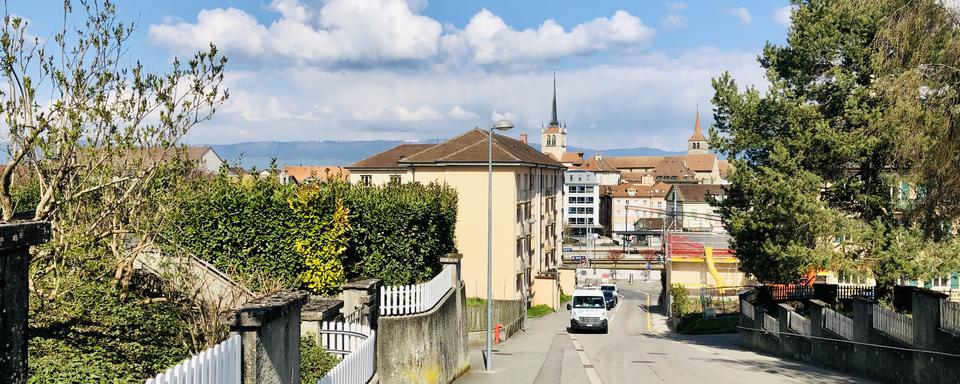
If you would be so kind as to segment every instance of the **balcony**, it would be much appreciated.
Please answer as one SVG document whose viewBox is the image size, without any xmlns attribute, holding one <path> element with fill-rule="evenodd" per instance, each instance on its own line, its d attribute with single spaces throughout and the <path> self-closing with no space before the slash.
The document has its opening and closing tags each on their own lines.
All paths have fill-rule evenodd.
<svg viewBox="0 0 960 384">
<path fill-rule="evenodd" d="M 532 194 L 532 190 L 528 189 L 523 189 L 518 191 L 518 201 L 529 201 L 531 198 Z"/>
</svg>

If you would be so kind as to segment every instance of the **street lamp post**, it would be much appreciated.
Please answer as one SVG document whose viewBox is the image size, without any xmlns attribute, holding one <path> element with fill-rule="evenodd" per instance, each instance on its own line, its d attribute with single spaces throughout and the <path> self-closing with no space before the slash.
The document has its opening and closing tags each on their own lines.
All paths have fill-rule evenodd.
<svg viewBox="0 0 960 384">
<path fill-rule="evenodd" d="M 487 230 L 488 234 L 487 277 L 487 312 L 486 347 L 485 355 L 486 371 L 492 371 L 492 330 L 493 314 L 492 303 L 493 299 L 492 276 L 492 267 L 493 263 L 492 254 L 492 223 L 493 217 L 492 206 L 493 200 L 492 196 L 493 192 L 492 161 L 492 154 L 493 130 L 505 131 L 513 128 L 513 123 L 505 119 L 500 119 L 488 128 L 488 226 Z"/>
</svg>

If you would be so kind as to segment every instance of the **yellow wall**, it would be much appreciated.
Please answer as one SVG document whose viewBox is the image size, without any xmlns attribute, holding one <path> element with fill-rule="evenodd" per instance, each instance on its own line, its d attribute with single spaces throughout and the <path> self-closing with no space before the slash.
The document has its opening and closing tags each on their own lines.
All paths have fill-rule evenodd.
<svg viewBox="0 0 960 384">
<path fill-rule="evenodd" d="M 458 194 L 458 219 L 455 233 L 457 248 L 462 255 L 462 273 L 468 297 L 486 297 L 487 293 L 487 170 L 486 166 L 448 166 L 446 167 L 418 167 L 414 169 L 412 180 L 424 183 L 434 181 L 447 184 L 455 188 Z M 516 191 L 514 167 L 501 167 L 494 167 L 493 222 L 493 290 L 494 298 L 512 300 L 521 299 L 516 286 L 518 261 L 516 257 Z"/>
<path fill-rule="evenodd" d="M 681 284 L 688 288 L 709 287 L 717 286 L 715 280 L 709 273 L 705 263 L 701 262 L 671 262 L 671 284 Z M 725 286 L 740 286 L 753 284 L 752 282 L 744 273 L 739 271 L 736 263 L 718 262 L 715 264 Z"/>
<path fill-rule="evenodd" d="M 564 294 L 571 295 L 576 288 L 576 275 L 577 271 L 573 269 L 560 269 L 559 272 L 560 287 Z"/>
<path fill-rule="evenodd" d="M 558 281 L 555 279 L 543 278 L 537 278 L 533 280 L 533 289 L 535 293 L 531 299 L 531 305 L 535 306 L 543 304 L 547 305 L 555 310 L 559 307 L 559 292 Z"/>
</svg>

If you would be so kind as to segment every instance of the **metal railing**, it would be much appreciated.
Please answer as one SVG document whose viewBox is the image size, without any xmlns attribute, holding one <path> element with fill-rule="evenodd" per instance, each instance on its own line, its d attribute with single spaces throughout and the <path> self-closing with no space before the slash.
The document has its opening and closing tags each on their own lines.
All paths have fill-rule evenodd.
<svg viewBox="0 0 960 384">
<path fill-rule="evenodd" d="M 367 310 L 369 308 L 365 305 L 363 305 L 358 308 L 352 312 L 344 315 L 344 322 L 348 324 L 358 324 L 364 326 L 370 326 L 370 316 Z"/>
<path fill-rule="evenodd" d="M 206 384 L 228 384 L 240 382 L 241 358 L 241 338 L 239 334 L 235 334 L 226 340 L 186 360 L 151 379 L 146 380 L 146 384 L 176 384 L 183 383 Z"/>
<path fill-rule="evenodd" d="M 940 324 L 940 328 L 946 331 L 956 334 L 960 334 L 960 303 L 947 301 L 942 299 L 940 303 L 941 309 Z"/>
<path fill-rule="evenodd" d="M 806 336 L 811 336 L 811 324 L 810 320 L 793 311 L 789 311 L 787 321 L 788 319 L 788 329 L 798 334 Z"/>
<path fill-rule="evenodd" d="M 877 330 L 893 338 L 909 345 L 913 345 L 913 325 L 912 318 L 906 315 L 877 305 L 873 305 L 872 327 Z"/>
<path fill-rule="evenodd" d="M 853 323 L 852 319 L 829 308 L 823 308 L 823 327 L 840 336 L 848 340 L 853 340 Z"/>
<path fill-rule="evenodd" d="M 860 296 L 872 298 L 875 297 L 875 287 L 870 286 L 848 285 L 839 285 L 837 289 L 837 299 L 849 299 L 855 296 Z"/>
</svg>

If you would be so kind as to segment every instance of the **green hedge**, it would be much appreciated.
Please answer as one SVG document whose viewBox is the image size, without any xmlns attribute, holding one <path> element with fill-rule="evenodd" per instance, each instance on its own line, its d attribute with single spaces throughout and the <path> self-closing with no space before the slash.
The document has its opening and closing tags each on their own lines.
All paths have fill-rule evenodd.
<svg viewBox="0 0 960 384">
<path fill-rule="evenodd" d="M 239 182 L 222 175 L 214 178 L 195 178 L 182 187 L 173 202 L 176 211 L 164 226 L 164 237 L 173 246 L 181 246 L 245 281 L 254 289 L 259 289 L 260 274 L 280 281 L 288 288 L 312 286 L 314 292 L 329 292 L 332 285 L 338 285 L 342 278 L 323 279 L 315 272 L 319 269 L 306 270 L 306 259 L 311 258 L 311 264 L 321 270 L 343 270 L 343 278 L 378 277 L 388 284 L 404 284 L 428 280 L 440 270 L 439 257 L 456 250 L 454 240 L 457 206 L 456 192 L 451 187 L 413 183 L 382 186 L 355 186 L 339 179 L 301 187 L 282 185 L 272 177 Z M 340 249 L 339 242 L 322 235 L 330 226 L 338 202 L 346 209 L 347 223 L 345 248 Z"/>
</svg>

